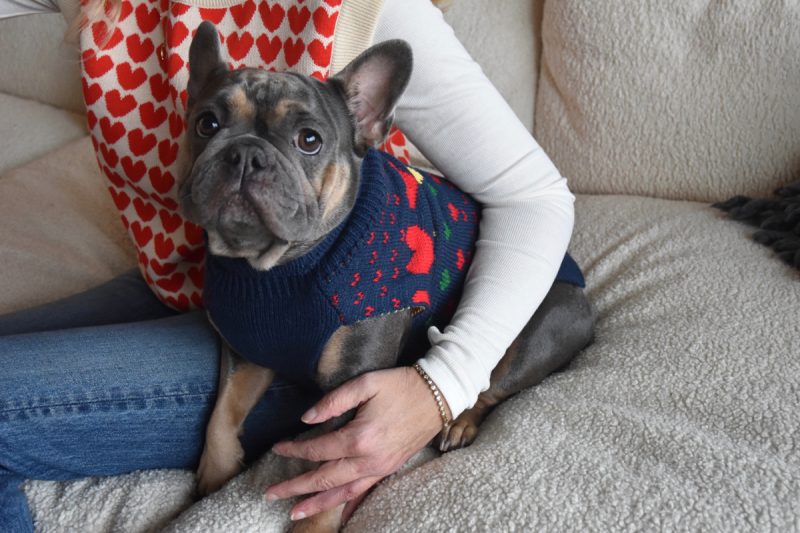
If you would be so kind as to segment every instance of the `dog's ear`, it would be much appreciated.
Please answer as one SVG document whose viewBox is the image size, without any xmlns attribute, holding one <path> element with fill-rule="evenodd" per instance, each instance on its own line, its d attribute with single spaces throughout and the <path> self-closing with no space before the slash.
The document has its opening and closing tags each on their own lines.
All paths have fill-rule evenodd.
<svg viewBox="0 0 800 533">
<path fill-rule="evenodd" d="M 216 28 L 212 23 L 204 20 L 198 28 L 190 46 L 189 57 L 189 70 L 190 74 L 187 88 L 188 96 L 188 107 L 191 107 L 209 81 L 221 72 L 227 71 L 227 67 L 221 56 L 219 40 Z"/>
<path fill-rule="evenodd" d="M 386 137 L 391 126 L 395 107 L 410 79 L 413 65 L 411 47 L 403 40 L 389 40 L 371 47 L 356 58 L 343 70 L 331 79 L 340 84 L 355 125 L 355 149 L 361 156 L 370 147 L 377 145 Z"/>
</svg>

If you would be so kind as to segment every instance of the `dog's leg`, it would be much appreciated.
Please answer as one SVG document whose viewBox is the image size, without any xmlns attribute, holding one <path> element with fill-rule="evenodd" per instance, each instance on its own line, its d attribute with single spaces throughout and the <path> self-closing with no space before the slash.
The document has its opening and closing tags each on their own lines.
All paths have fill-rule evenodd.
<svg viewBox="0 0 800 533">
<path fill-rule="evenodd" d="M 565 367 L 581 349 L 591 342 L 593 334 L 594 318 L 591 306 L 581 288 L 556 281 L 539 308 L 492 372 L 489 389 L 481 393 L 475 405 L 458 416 L 446 431 L 439 435 L 438 446 L 442 452 L 465 447 L 472 443 L 477 435 L 479 425 L 497 404 L 521 390 L 538 384 L 550 374 Z"/>
<path fill-rule="evenodd" d="M 204 496 L 215 491 L 241 471 L 244 452 L 239 441 L 242 425 L 249 412 L 263 395 L 275 377 L 273 371 L 244 360 L 223 342 L 218 393 L 216 403 L 209 423 L 206 430 L 206 440 L 198 471 L 197 495 Z"/>
</svg>

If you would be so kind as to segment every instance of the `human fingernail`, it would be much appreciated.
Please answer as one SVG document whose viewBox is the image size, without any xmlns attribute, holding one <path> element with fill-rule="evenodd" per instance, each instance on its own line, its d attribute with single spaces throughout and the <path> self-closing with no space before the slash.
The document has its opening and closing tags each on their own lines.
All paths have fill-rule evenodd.
<svg viewBox="0 0 800 533">
<path fill-rule="evenodd" d="M 296 512 L 298 513 L 293 513 L 290 517 L 292 521 L 300 520 L 304 518 L 305 518 L 306 514 L 303 512 Z"/>
<path fill-rule="evenodd" d="M 267 492 L 266 495 L 266 499 L 269 501 L 274 501 L 278 499 L 278 496 L 273 493 Z"/>
<path fill-rule="evenodd" d="M 301 418 L 301 420 L 305 423 L 312 423 L 317 416 L 317 412 L 315 408 L 313 407 L 307 411 Z"/>
</svg>

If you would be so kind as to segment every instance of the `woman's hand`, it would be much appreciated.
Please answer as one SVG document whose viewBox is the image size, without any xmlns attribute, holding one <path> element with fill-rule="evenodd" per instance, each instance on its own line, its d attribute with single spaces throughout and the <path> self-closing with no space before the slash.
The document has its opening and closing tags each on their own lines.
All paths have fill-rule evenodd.
<svg viewBox="0 0 800 533">
<path fill-rule="evenodd" d="M 305 494 L 318 493 L 294 505 L 290 516 L 295 520 L 333 508 L 344 502 L 350 502 L 344 510 L 345 521 L 366 491 L 383 478 L 395 472 L 412 456 L 428 444 L 442 428 L 442 421 L 437 405 L 427 384 L 413 368 L 402 367 L 368 373 L 349 381 L 325 396 L 301 418 L 308 424 L 320 423 L 358 407 L 356 417 L 340 429 L 306 441 L 281 442 L 272 447 L 275 453 L 282 456 L 299 458 L 322 463 L 317 469 L 267 488 L 267 499 L 281 499 Z"/>
</svg>

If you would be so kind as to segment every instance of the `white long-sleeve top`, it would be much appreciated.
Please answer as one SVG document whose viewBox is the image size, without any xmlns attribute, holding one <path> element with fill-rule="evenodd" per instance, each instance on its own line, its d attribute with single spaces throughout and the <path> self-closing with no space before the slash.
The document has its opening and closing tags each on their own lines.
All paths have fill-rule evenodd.
<svg viewBox="0 0 800 533">
<path fill-rule="evenodd" d="M 450 324 L 442 331 L 432 327 L 428 332 L 432 347 L 419 363 L 441 390 L 454 417 L 475 403 L 480 392 L 488 388 L 491 371 L 549 292 L 567 248 L 574 224 L 573 197 L 560 173 L 462 46 L 438 9 L 428 0 L 385 0 L 374 35 L 374 43 L 397 38 L 407 40 L 414 52 L 414 73 L 396 111 L 396 123 L 421 152 L 452 182 L 483 204 L 479 238 L 460 304 Z M 55 0 L 0 0 L 0 18 L 25 14 L 60 10 Z"/>
</svg>

